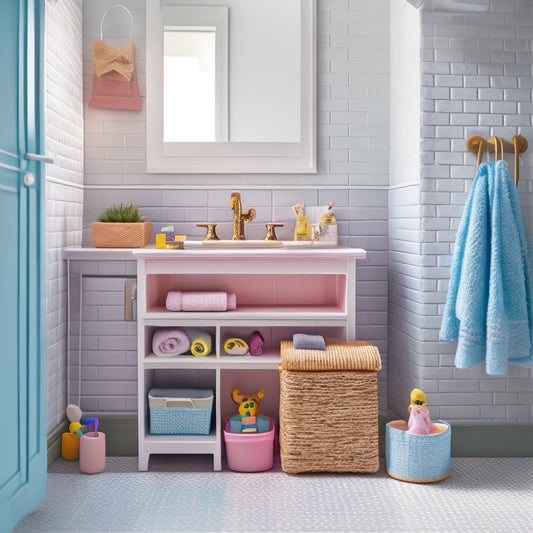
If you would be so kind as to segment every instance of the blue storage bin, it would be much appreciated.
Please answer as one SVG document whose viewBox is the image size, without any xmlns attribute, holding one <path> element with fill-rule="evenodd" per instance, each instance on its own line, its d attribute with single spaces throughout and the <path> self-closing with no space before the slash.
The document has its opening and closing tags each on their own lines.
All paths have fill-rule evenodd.
<svg viewBox="0 0 533 533">
<path fill-rule="evenodd" d="M 162 389 L 152 388 L 148 394 L 150 417 L 150 434 L 185 435 L 208 435 L 210 431 L 213 399 L 213 391 L 202 389 Z"/>
<path fill-rule="evenodd" d="M 387 473 L 392 477 L 403 481 L 418 482 L 422 483 L 438 481 L 450 476 L 451 436 L 451 426 L 446 422 L 439 420 L 434 424 L 443 431 L 438 433 L 423 435 L 412 434 L 407 432 L 407 424 L 403 421 L 391 421 L 386 426 L 386 463 Z"/>
</svg>

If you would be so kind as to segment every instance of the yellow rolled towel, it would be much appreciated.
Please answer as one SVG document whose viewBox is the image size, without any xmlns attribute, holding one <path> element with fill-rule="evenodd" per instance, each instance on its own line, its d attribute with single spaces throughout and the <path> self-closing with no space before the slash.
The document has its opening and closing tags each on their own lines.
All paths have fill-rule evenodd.
<svg viewBox="0 0 533 533">
<path fill-rule="evenodd" d="M 205 331 L 193 330 L 188 332 L 189 337 L 191 342 L 190 350 L 193 355 L 198 356 L 206 356 L 211 353 L 212 345 L 212 339 L 210 334 Z"/>
</svg>

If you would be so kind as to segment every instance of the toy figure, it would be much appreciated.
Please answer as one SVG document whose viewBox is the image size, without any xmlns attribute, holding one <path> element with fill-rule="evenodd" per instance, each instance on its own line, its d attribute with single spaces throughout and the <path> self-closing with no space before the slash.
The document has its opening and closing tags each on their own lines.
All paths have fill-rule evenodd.
<svg viewBox="0 0 533 533">
<path fill-rule="evenodd" d="M 259 414 L 259 400 L 264 397 L 264 391 L 262 390 L 257 392 L 256 396 L 241 395 L 239 389 L 234 388 L 231 393 L 232 398 L 239 406 L 238 410 L 241 424 L 241 433 L 257 433 L 258 431 L 257 419 Z"/>
<path fill-rule="evenodd" d="M 331 225 L 336 224 L 336 218 L 333 209 L 334 204 L 330 201 L 328 204 L 328 209 L 322 215 L 320 221 L 320 225 Z"/>
<path fill-rule="evenodd" d="M 408 433 L 423 435 L 427 435 L 431 433 L 433 429 L 433 425 L 427 405 L 426 395 L 420 390 L 415 388 L 411 391 L 410 400 L 411 402 L 408 408 L 410 414 L 408 422 Z"/>
</svg>

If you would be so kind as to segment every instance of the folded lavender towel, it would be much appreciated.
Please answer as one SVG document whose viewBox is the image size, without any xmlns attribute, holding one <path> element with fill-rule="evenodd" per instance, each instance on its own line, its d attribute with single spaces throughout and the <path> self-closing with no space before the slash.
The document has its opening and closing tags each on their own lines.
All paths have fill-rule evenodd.
<svg viewBox="0 0 533 533">
<path fill-rule="evenodd" d="M 183 354 L 190 349 L 190 341 L 185 332 L 180 329 L 168 328 L 159 328 L 154 331 L 152 339 L 152 350 L 155 355 L 162 356 L 174 356 Z"/>
<path fill-rule="evenodd" d="M 300 333 L 295 333 L 293 336 L 293 344 L 295 349 L 318 350 L 325 350 L 325 341 L 323 336 L 317 335 L 311 335 Z"/>
<path fill-rule="evenodd" d="M 171 291 L 167 294 L 166 303 L 166 308 L 171 311 L 224 311 L 236 309 L 236 295 L 233 293 L 228 293 L 220 291 L 193 291 L 187 292 L 175 291 Z"/>
</svg>

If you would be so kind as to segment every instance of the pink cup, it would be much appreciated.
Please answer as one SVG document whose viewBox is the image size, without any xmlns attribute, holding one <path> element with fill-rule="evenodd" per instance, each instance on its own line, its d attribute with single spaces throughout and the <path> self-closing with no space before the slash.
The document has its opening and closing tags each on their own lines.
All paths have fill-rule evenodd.
<svg viewBox="0 0 533 533">
<path fill-rule="evenodd" d="M 80 437 L 79 466 L 81 472 L 91 474 L 103 472 L 106 466 L 106 451 L 105 434 L 101 432 L 88 432 Z"/>
</svg>

